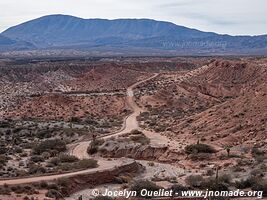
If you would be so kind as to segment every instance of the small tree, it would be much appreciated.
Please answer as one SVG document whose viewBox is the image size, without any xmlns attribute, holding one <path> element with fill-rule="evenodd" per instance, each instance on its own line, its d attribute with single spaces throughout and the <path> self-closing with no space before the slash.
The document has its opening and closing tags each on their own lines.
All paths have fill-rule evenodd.
<svg viewBox="0 0 267 200">
<path fill-rule="evenodd" d="M 227 152 L 227 156 L 230 157 L 231 146 L 225 146 L 224 148 Z"/>
</svg>

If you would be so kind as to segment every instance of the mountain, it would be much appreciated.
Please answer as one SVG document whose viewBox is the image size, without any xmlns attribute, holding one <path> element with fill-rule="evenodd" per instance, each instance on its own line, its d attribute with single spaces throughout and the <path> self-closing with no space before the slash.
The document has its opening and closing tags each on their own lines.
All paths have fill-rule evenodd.
<svg viewBox="0 0 267 200">
<path fill-rule="evenodd" d="M 51 15 L 35 19 L 10 28 L 3 32 L 2 35 L 17 41 L 26 41 L 33 44 L 38 48 L 45 49 L 69 48 L 74 49 L 97 49 L 101 51 L 106 48 L 111 50 L 132 51 L 138 51 L 140 52 L 150 50 L 180 52 L 191 54 L 199 54 L 222 53 L 226 52 L 231 53 L 267 53 L 267 35 L 259 36 L 239 36 L 221 35 L 210 32 L 205 32 L 176 25 L 172 23 L 147 19 L 119 19 L 115 20 L 97 19 L 84 19 L 71 16 L 61 15 Z"/>
</svg>

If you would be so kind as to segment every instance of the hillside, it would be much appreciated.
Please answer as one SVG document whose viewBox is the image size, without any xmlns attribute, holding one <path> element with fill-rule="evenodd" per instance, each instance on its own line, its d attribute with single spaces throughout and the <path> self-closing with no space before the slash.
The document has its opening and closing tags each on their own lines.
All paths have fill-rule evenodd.
<svg viewBox="0 0 267 200">
<path fill-rule="evenodd" d="M 27 42 L 23 42 L 14 40 L 4 36 L 0 34 L 0 51 L 15 50 L 22 50 L 33 49 L 34 47 L 31 43 Z"/>
<path fill-rule="evenodd" d="M 140 120 L 144 126 L 165 134 L 180 141 L 201 140 L 210 142 L 221 147 L 228 145 L 233 146 L 244 145 L 265 144 L 267 139 L 265 134 L 266 130 L 265 126 L 267 117 L 266 88 L 266 78 L 267 74 L 266 59 L 252 59 L 245 58 L 233 60 L 216 60 L 211 62 L 203 72 L 195 73 L 190 72 L 193 76 L 179 82 L 179 77 L 183 77 L 183 73 L 173 74 L 163 74 L 156 80 L 148 85 L 145 85 L 138 89 L 140 91 L 139 104 L 148 108 L 148 113 L 144 113 Z"/>
</svg>

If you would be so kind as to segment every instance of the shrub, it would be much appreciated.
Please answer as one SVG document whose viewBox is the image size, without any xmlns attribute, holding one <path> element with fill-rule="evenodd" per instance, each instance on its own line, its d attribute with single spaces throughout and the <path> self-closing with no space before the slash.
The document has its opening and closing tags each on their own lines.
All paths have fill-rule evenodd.
<svg viewBox="0 0 267 200">
<path fill-rule="evenodd" d="M 173 191 L 173 195 L 176 196 L 178 196 L 175 194 L 181 194 L 181 191 L 185 191 L 189 190 L 189 188 L 182 185 L 174 184 L 176 185 L 172 185 L 170 189 L 171 190 Z"/>
<path fill-rule="evenodd" d="M 35 164 L 33 164 L 29 166 L 29 174 L 34 174 L 45 173 L 46 171 L 47 170 L 43 167 Z"/>
<path fill-rule="evenodd" d="M 68 186 L 71 182 L 68 178 L 60 178 L 57 180 L 57 184 L 60 186 L 64 187 Z"/>
<path fill-rule="evenodd" d="M 61 141 L 63 140 L 57 139 L 52 139 L 50 140 L 46 140 L 41 142 L 41 143 L 34 147 L 33 151 L 35 154 L 39 154 L 39 155 L 43 153 L 44 152 L 48 151 L 55 150 L 58 152 L 62 152 L 66 150 L 66 146 L 65 142 Z"/>
<path fill-rule="evenodd" d="M 39 162 L 43 162 L 44 160 L 45 159 L 41 156 L 39 156 L 35 155 L 30 158 L 31 161 L 36 163 Z"/>
<path fill-rule="evenodd" d="M 45 195 L 47 196 L 45 197 L 53 198 L 54 199 L 58 199 L 62 197 L 62 196 L 57 190 L 53 189 L 49 189 Z"/>
<path fill-rule="evenodd" d="M 49 159 L 49 163 L 50 163 L 55 166 L 59 165 L 60 163 L 60 159 L 56 157 L 52 158 L 50 161 Z"/>
<path fill-rule="evenodd" d="M 254 157 L 259 156 L 265 155 L 264 154 L 264 152 L 258 148 L 257 147 L 253 147 L 251 151 L 251 153 Z"/>
<path fill-rule="evenodd" d="M 8 149 L 5 147 L 1 146 L 0 149 L 0 154 L 4 154 L 7 153 Z"/>
<path fill-rule="evenodd" d="M 98 166 L 97 161 L 92 159 L 83 159 L 78 162 L 77 163 L 77 168 L 80 169 L 95 168 Z"/>
<path fill-rule="evenodd" d="M 239 181 L 235 181 L 235 184 L 234 184 L 237 189 L 244 189 L 249 188 L 254 184 L 254 180 L 253 178 L 250 178 L 246 179 L 242 179 Z"/>
<path fill-rule="evenodd" d="M 137 181 L 131 186 L 130 191 L 136 191 L 137 195 L 137 196 L 141 196 L 141 190 L 145 189 L 149 191 L 156 191 L 160 189 L 161 188 L 154 183 L 150 181 L 146 180 L 139 180 L 141 181 Z"/>
<path fill-rule="evenodd" d="M 212 179 L 208 179 L 204 181 L 201 187 L 203 189 L 207 189 L 211 191 L 228 191 L 228 187 L 226 182 L 220 179 L 216 180 L 215 178 L 210 178 Z"/>
<path fill-rule="evenodd" d="M 4 166 L 5 165 L 7 161 L 7 157 L 3 155 L 0 155 L 0 166 Z"/>
<path fill-rule="evenodd" d="M 139 143 L 144 144 L 142 145 L 149 144 L 150 143 L 150 139 L 145 136 L 146 135 L 141 134 L 139 135 L 135 135 L 130 137 L 131 140 L 137 143 Z"/>
<path fill-rule="evenodd" d="M 39 187 L 43 189 L 46 189 L 48 187 L 48 183 L 44 181 L 42 181 L 39 183 Z"/>
<path fill-rule="evenodd" d="M 187 154 L 200 153 L 214 153 L 216 152 L 213 147 L 210 146 L 206 144 L 198 143 L 200 144 L 192 144 L 185 147 L 185 151 Z"/>
<path fill-rule="evenodd" d="M 46 159 L 50 158 L 51 154 L 48 152 L 43 152 L 42 155 L 42 157 Z"/>
<path fill-rule="evenodd" d="M 60 154 L 59 157 L 59 161 L 63 163 L 70 163 L 77 162 L 79 160 L 76 156 L 65 154 Z"/>
<path fill-rule="evenodd" d="M 99 146 L 103 144 L 104 142 L 104 140 L 102 139 L 96 139 L 92 141 L 91 142 L 88 148 L 87 149 L 87 153 L 91 155 L 97 153 Z"/>
<path fill-rule="evenodd" d="M 255 181 L 251 188 L 252 190 L 257 191 L 262 191 L 263 193 L 263 197 L 267 197 L 267 180 L 261 179 L 257 179 L 259 180 Z"/>
<path fill-rule="evenodd" d="M 92 155 L 98 152 L 98 147 L 96 146 L 89 145 L 89 147 L 87 149 L 87 153 L 91 155 Z"/>
<path fill-rule="evenodd" d="M 142 133 L 142 132 L 136 129 L 132 130 L 130 133 L 133 135 L 143 134 Z"/>
<path fill-rule="evenodd" d="M 191 175 L 187 177 L 186 177 L 185 181 L 189 186 L 193 187 L 197 187 L 197 188 L 201 186 L 202 184 L 203 186 L 204 178 L 200 175 Z"/>
</svg>

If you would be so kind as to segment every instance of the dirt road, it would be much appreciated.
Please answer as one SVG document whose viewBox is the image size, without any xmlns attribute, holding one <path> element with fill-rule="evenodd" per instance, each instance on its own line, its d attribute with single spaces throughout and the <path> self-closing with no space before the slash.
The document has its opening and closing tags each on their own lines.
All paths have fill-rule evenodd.
<svg viewBox="0 0 267 200">
<path fill-rule="evenodd" d="M 121 166 L 129 159 L 123 158 L 122 159 L 118 159 L 110 161 L 100 159 L 98 161 L 99 167 L 97 168 L 74 172 L 56 175 L 49 175 L 37 177 L 24 178 L 7 180 L 0 180 L 0 185 L 8 184 L 9 185 L 18 184 L 22 184 L 35 182 L 52 180 L 64 177 L 68 177 L 76 175 L 81 174 L 93 173 L 99 171 L 112 169 L 116 166 Z M 154 75 L 148 78 L 138 82 L 134 84 L 127 89 L 127 102 L 129 106 L 133 111 L 124 121 L 123 128 L 119 131 L 102 137 L 103 139 L 107 139 L 113 137 L 119 136 L 132 131 L 139 128 L 138 122 L 136 118 L 141 113 L 142 109 L 138 106 L 134 100 L 134 94 L 133 89 L 140 84 L 150 80 L 158 76 L 158 74 L 154 74 Z M 76 156 L 81 159 L 90 157 L 87 153 L 87 148 L 91 141 L 83 141 L 76 144 L 70 153 L 71 154 Z M 163 143 L 170 143 L 168 139 L 163 136 L 157 135 L 147 131 L 143 131 L 147 136 L 151 137 L 156 144 L 159 141 L 164 141 Z M 183 81 L 186 79 L 196 75 L 208 69 L 208 66 L 204 66 L 186 74 L 178 81 Z"/>
<path fill-rule="evenodd" d="M 106 136 L 101 137 L 101 138 L 106 139 L 113 137 L 114 137 L 128 133 L 132 131 L 132 130 L 139 129 L 139 126 L 136 117 L 140 114 L 141 110 L 141 109 L 136 103 L 134 99 L 134 94 L 133 89 L 140 84 L 152 79 L 159 75 L 158 74 L 154 74 L 154 75 L 148 78 L 138 82 L 130 86 L 127 90 L 127 102 L 128 106 L 132 109 L 133 112 L 128 116 L 125 118 L 124 122 L 123 127 L 120 131 L 116 132 L 113 133 Z M 87 153 L 87 149 L 89 145 L 90 141 L 82 141 L 84 142 L 79 142 L 73 149 L 70 154 L 75 156 L 81 159 L 85 158 L 89 158 L 89 156 Z"/>
<path fill-rule="evenodd" d="M 130 162 L 126 157 L 121 159 L 117 159 L 110 161 L 105 160 L 101 159 L 98 159 L 98 163 L 99 167 L 97 168 L 90 169 L 74 172 L 62 174 L 54 175 L 50 175 L 35 177 L 24 178 L 5 180 L 0 180 L 0 185 L 8 184 L 9 185 L 20 184 L 24 184 L 42 181 L 49 181 L 60 178 L 65 177 L 76 176 L 74 175 L 93 173 L 97 171 L 110 170 L 117 166 L 121 166 L 126 164 Z M 158 74 L 156 74 L 146 79 L 141 81 L 134 84 L 127 89 L 127 101 L 128 105 L 132 108 L 133 112 L 124 120 L 123 128 L 119 131 L 103 137 L 105 139 L 118 136 L 139 128 L 138 123 L 136 117 L 140 114 L 141 110 L 137 105 L 134 100 L 134 94 L 133 89 L 138 85 L 142 83 L 151 79 L 155 78 Z M 80 142 L 75 146 L 71 152 L 71 154 L 76 156 L 81 159 L 90 157 L 87 153 L 87 148 L 90 142 L 91 141 L 83 141 L 85 142 Z M 130 161 L 133 162 L 133 160 Z"/>
<path fill-rule="evenodd" d="M 99 167 L 95 168 L 88 169 L 80 171 L 72 172 L 63 174 L 51 175 L 42 176 L 36 177 L 32 177 L 15 179 L 5 180 L 0 180 L 0 185 L 9 184 L 7 185 L 25 184 L 43 181 L 49 181 L 65 177 L 69 177 L 82 174 L 89 174 L 101 171 L 110 170 L 115 168 L 116 167 L 130 164 L 130 162 L 135 162 L 134 160 L 130 159 L 117 159 L 119 160 L 112 161 L 102 160 L 98 160 L 98 163 Z"/>
</svg>

